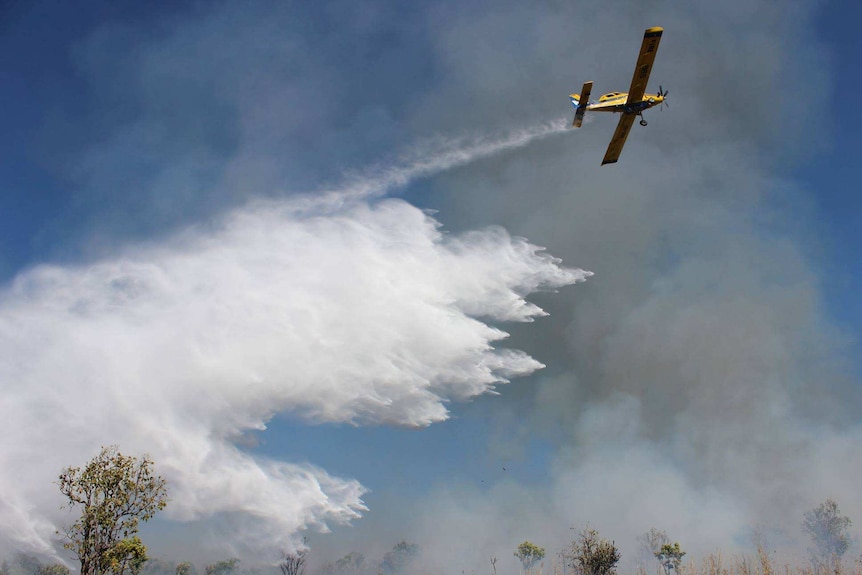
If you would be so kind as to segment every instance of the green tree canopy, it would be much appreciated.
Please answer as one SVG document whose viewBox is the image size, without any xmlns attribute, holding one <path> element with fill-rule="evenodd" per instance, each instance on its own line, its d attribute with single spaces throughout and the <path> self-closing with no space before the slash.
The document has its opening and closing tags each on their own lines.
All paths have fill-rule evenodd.
<svg viewBox="0 0 862 575">
<path fill-rule="evenodd" d="M 658 559 L 667 575 L 670 575 L 672 570 L 678 572 L 682 559 L 686 554 L 686 552 L 682 551 L 678 542 L 672 544 L 668 543 L 663 544 L 659 550 L 655 554 L 656 558 Z"/>
<path fill-rule="evenodd" d="M 525 541 L 518 545 L 516 552 L 514 554 L 520 561 L 525 572 L 529 570 L 539 561 L 545 557 L 545 549 L 536 545 L 529 541 Z"/>
<path fill-rule="evenodd" d="M 153 461 L 146 456 L 140 459 L 121 454 L 116 446 L 102 447 L 101 453 L 82 468 L 70 467 L 62 472 L 58 482 L 60 490 L 69 500 L 68 507 L 80 509 L 81 516 L 66 530 L 64 547 L 75 552 L 81 564 L 81 575 L 123 574 L 127 569 L 136 574 L 146 560 L 146 548 L 137 536 L 139 521 L 147 521 L 167 504 L 166 481 L 153 473 Z"/>
</svg>

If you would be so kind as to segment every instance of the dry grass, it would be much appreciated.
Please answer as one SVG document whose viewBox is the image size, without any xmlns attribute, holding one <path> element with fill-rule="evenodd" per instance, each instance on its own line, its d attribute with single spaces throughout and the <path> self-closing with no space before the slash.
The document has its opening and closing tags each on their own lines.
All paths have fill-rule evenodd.
<svg viewBox="0 0 862 575">
<path fill-rule="evenodd" d="M 833 568 L 815 568 L 810 565 L 792 565 L 788 563 L 779 563 L 763 547 L 758 546 L 756 556 L 739 555 L 726 559 L 719 553 L 713 553 L 703 558 L 698 566 L 694 561 L 681 566 L 677 575 L 862 575 L 862 565 L 858 562 L 850 564 L 846 561 L 837 565 Z"/>
<path fill-rule="evenodd" d="M 758 544 L 756 556 L 737 555 L 727 558 L 719 552 L 710 554 L 702 558 L 699 563 L 692 561 L 680 566 L 679 571 L 675 575 L 862 575 L 862 556 L 854 562 L 851 560 L 838 564 L 836 568 L 815 568 L 809 564 L 802 565 L 778 562 L 773 555 Z M 559 554 L 551 559 L 548 571 L 542 571 L 551 575 L 576 575 Z M 642 566 L 635 569 L 634 575 L 664 575 L 663 569 L 657 567 L 653 572 Z M 619 571 L 617 575 L 628 575 Z"/>
</svg>

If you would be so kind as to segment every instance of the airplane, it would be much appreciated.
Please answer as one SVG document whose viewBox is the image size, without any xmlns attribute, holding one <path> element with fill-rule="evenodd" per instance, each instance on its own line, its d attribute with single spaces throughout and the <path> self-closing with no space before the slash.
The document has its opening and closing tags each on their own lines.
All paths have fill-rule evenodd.
<svg viewBox="0 0 862 575">
<path fill-rule="evenodd" d="M 642 115 L 645 110 L 664 103 L 668 93 L 660 87 L 657 94 L 645 94 L 646 88 L 663 30 L 660 26 L 646 29 L 629 92 L 611 92 L 603 95 L 596 101 L 589 101 L 593 81 L 585 82 L 580 94 L 573 94 L 569 96 L 576 111 L 572 126 L 576 128 L 580 127 L 586 111 L 622 113 L 601 165 L 617 162 L 635 118 L 640 117 L 640 125 L 645 126 L 648 124 Z"/>
</svg>

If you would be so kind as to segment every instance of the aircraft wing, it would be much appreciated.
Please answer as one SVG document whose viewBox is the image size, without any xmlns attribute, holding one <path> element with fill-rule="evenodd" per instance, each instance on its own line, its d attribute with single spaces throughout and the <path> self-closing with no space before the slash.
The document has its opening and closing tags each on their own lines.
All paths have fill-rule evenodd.
<svg viewBox="0 0 862 575">
<path fill-rule="evenodd" d="M 634 113 L 623 113 L 620 119 L 602 162 L 602 165 L 617 162 L 628 135 L 636 116 Z"/>
<path fill-rule="evenodd" d="M 627 104 L 640 102 L 644 96 L 651 71 L 663 30 L 661 27 L 654 27 L 646 30 L 630 88 L 628 93 Z"/>
</svg>

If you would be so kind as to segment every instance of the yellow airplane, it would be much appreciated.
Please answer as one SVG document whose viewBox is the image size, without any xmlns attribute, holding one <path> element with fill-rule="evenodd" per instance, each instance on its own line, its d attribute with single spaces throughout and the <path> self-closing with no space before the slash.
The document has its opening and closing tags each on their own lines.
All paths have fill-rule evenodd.
<svg viewBox="0 0 862 575">
<path fill-rule="evenodd" d="M 652 107 L 663 103 L 669 93 L 660 87 L 657 94 L 645 94 L 646 88 L 663 30 L 661 27 L 654 27 L 646 30 L 630 88 L 628 93 L 612 92 L 602 95 L 598 101 L 589 102 L 589 98 L 593 82 L 584 83 L 581 94 L 573 94 L 569 96 L 576 112 L 573 124 L 574 129 L 580 127 L 586 111 L 596 111 L 621 113 L 622 115 L 603 159 L 602 165 L 617 162 L 635 118 L 640 117 L 640 124 L 645 127 L 648 123 L 643 119 L 642 112 Z"/>
</svg>

